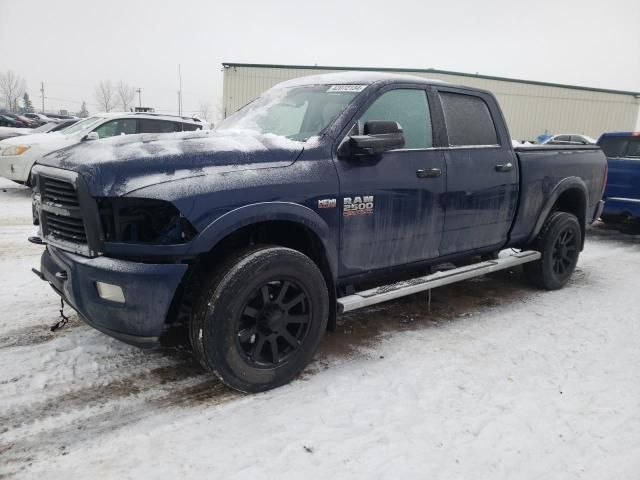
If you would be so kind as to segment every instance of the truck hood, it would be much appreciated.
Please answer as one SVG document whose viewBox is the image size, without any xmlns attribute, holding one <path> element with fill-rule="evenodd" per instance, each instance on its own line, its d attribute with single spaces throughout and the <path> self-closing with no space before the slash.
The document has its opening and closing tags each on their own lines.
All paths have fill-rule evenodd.
<svg viewBox="0 0 640 480">
<path fill-rule="evenodd" d="M 82 143 L 50 153 L 39 160 L 39 164 L 78 172 L 85 179 L 92 196 L 122 196 L 148 186 L 190 177 L 212 175 L 238 170 L 280 167 L 293 163 L 302 151 L 305 143 L 289 140 L 280 136 L 269 134 L 264 135 L 248 131 L 207 131 L 167 134 L 154 134 L 132 135 Z"/>
</svg>

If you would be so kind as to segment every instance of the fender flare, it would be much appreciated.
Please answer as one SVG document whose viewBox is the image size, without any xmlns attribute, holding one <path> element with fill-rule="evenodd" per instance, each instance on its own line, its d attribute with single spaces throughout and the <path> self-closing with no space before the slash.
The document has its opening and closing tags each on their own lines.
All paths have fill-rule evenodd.
<svg viewBox="0 0 640 480">
<path fill-rule="evenodd" d="M 571 189 L 575 189 L 581 192 L 584 197 L 584 207 L 583 218 L 578 220 L 581 221 L 582 239 L 582 245 L 584 245 L 586 230 L 586 225 L 587 213 L 589 206 L 589 196 L 588 189 L 584 181 L 579 177 L 572 176 L 563 179 L 556 185 L 550 194 L 548 199 L 539 215 L 533 231 L 529 239 L 529 243 L 537 237 L 550 214 L 555 204 L 562 194 Z"/>
<path fill-rule="evenodd" d="M 331 236 L 331 230 L 323 218 L 310 208 L 296 203 L 288 202 L 260 202 L 239 207 L 228 212 L 219 217 L 209 224 L 197 237 L 190 248 L 187 254 L 194 255 L 210 251 L 226 236 L 243 227 L 253 224 L 268 221 L 290 221 L 303 225 L 313 232 L 320 241 L 326 253 L 326 259 L 334 281 L 337 277 L 338 257 L 336 245 Z"/>
</svg>

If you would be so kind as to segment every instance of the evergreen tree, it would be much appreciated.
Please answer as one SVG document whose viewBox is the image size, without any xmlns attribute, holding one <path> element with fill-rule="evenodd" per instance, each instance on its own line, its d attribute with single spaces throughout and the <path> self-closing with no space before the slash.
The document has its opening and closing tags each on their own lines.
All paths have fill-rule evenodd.
<svg viewBox="0 0 640 480">
<path fill-rule="evenodd" d="M 27 92 L 25 92 L 23 96 L 23 112 L 27 113 L 31 113 L 34 112 L 34 108 Z"/>
<path fill-rule="evenodd" d="M 86 106 L 86 102 L 83 100 L 80 111 L 78 112 L 78 116 L 81 118 L 87 118 L 89 115 L 89 113 Z"/>
</svg>

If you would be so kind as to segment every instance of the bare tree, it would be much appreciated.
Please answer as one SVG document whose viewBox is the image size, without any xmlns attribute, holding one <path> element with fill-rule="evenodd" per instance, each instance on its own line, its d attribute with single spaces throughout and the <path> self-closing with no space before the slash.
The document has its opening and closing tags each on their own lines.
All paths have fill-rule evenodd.
<svg viewBox="0 0 640 480">
<path fill-rule="evenodd" d="M 201 118 L 207 122 L 212 129 L 222 118 L 222 110 L 218 103 L 213 104 L 209 101 L 201 101 L 199 108 L 199 114 Z"/>
<path fill-rule="evenodd" d="M 117 86 L 117 96 L 119 104 L 122 108 L 122 111 L 128 111 L 129 107 L 133 105 L 133 101 L 136 93 L 134 88 L 121 80 Z"/>
<path fill-rule="evenodd" d="M 207 101 L 201 101 L 199 107 L 199 113 L 200 117 L 208 123 L 209 123 L 210 118 L 212 113 L 212 107 L 211 102 Z"/>
<path fill-rule="evenodd" d="M 7 108 L 14 113 L 18 108 L 18 99 L 24 95 L 26 88 L 26 83 L 24 79 L 10 70 L 8 70 L 4 73 L 0 73 L 0 93 L 3 97 Z"/>
<path fill-rule="evenodd" d="M 110 80 L 102 80 L 96 87 L 94 91 L 94 97 L 101 110 L 105 112 L 109 112 L 115 107 L 116 103 L 115 93 L 113 85 Z"/>
</svg>

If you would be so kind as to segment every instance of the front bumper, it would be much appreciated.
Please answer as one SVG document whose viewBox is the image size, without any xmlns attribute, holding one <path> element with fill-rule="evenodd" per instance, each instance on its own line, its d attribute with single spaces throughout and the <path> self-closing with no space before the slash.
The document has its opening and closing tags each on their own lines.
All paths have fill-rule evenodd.
<svg viewBox="0 0 640 480">
<path fill-rule="evenodd" d="M 27 153 L 19 156 L 0 156 L 0 176 L 19 183 L 26 183 L 28 179 L 30 172 L 34 162 Z"/>
<path fill-rule="evenodd" d="M 66 252 L 48 245 L 41 258 L 41 275 L 67 303 L 76 310 L 85 322 L 97 329 L 124 342 L 140 347 L 147 348 L 157 346 L 165 326 L 167 315 L 177 289 L 188 268 L 186 264 L 154 264 L 140 263 L 103 257 L 90 258 Z M 126 303 L 118 303 L 99 297 L 96 285 L 98 281 L 122 287 Z"/>
</svg>

